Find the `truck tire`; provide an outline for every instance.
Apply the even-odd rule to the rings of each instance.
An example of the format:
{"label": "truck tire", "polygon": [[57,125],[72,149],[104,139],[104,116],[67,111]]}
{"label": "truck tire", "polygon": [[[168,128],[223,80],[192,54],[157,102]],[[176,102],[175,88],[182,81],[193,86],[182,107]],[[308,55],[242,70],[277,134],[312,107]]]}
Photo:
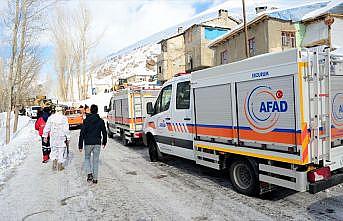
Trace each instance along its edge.
{"label": "truck tire", "polygon": [[123,130],[121,130],[121,141],[124,146],[128,146],[129,145],[129,141],[125,138],[125,131]]}
{"label": "truck tire", "polygon": [[156,162],[159,161],[159,154],[157,143],[153,140],[149,140],[148,146],[149,152],[150,161],[152,162]]}
{"label": "truck tire", "polygon": [[114,135],[110,130],[109,126],[107,124],[107,130],[108,136],[109,138],[113,138],[113,134]]}
{"label": "truck tire", "polygon": [[229,171],[230,179],[233,186],[236,191],[245,195],[252,196],[256,196],[259,194],[260,188],[259,182],[258,175],[255,171],[255,170],[251,164],[248,160],[238,159],[240,160],[235,160],[230,166]]}

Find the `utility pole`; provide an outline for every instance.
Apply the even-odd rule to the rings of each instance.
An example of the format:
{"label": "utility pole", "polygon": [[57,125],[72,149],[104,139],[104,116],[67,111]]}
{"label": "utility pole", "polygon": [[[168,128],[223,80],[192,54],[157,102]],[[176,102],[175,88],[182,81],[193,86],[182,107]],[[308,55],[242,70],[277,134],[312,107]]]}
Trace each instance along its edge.
{"label": "utility pole", "polygon": [[248,39],[247,24],[246,19],[245,4],[245,0],[242,0],[243,12],[244,29],[245,41],[245,50],[246,58],[250,57],[249,56],[248,43]]}

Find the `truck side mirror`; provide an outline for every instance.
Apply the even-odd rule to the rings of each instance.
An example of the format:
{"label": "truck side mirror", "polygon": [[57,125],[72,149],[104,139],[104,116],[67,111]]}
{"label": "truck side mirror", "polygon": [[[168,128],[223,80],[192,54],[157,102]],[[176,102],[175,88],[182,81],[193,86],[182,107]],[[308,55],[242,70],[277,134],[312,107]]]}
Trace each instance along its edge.
{"label": "truck side mirror", "polygon": [[104,106],[104,112],[109,112],[109,110],[107,106]]}
{"label": "truck side mirror", "polygon": [[146,104],[147,114],[152,115],[154,113],[154,109],[152,103],[153,102],[149,102]]}

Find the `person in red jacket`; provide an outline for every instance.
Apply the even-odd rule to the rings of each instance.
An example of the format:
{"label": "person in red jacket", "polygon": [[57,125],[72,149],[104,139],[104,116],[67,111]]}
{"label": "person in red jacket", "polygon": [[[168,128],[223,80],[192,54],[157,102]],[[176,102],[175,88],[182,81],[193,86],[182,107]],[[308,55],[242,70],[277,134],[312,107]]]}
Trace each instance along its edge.
{"label": "person in red jacket", "polygon": [[45,107],[42,114],[37,120],[35,124],[35,128],[39,133],[40,138],[41,136],[42,141],[42,145],[43,159],[42,163],[47,163],[50,158],[50,154],[51,150],[50,145],[50,140],[48,136],[48,142],[44,142],[43,136],[42,138],[44,128],[48,119],[50,115],[50,109],[49,107]]}

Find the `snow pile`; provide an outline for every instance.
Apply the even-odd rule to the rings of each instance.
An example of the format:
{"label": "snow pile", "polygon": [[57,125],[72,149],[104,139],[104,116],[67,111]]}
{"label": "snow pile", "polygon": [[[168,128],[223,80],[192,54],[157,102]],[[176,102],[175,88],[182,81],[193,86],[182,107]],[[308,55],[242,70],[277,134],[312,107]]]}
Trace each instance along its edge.
{"label": "snow pile", "polygon": [[112,93],[101,93],[103,94],[92,95],[90,99],[79,101],[80,105],[82,105],[84,106],[85,104],[90,107],[92,104],[96,104],[98,106],[99,112],[98,112],[101,117],[105,117],[106,115],[106,113],[104,111],[104,106],[108,106],[112,95]]}
{"label": "snow pile", "polygon": [[[0,113],[0,185],[3,184],[6,178],[11,172],[11,170],[21,163],[26,156],[27,152],[31,146],[30,142],[32,142],[32,138],[35,135],[33,129],[27,131],[27,127],[34,126],[30,122],[30,118],[23,116],[19,116],[18,127],[17,133],[11,134],[11,142],[7,145],[5,145],[5,137],[6,131],[5,127],[6,119],[6,113]],[[11,128],[13,125],[14,115],[12,113],[11,118]]]}
{"label": "snow pile", "polygon": [[[18,128],[16,133],[12,133],[13,129],[14,118],[14,114],[12,112],[11,117],[11,140],[16,137],[19,132],[25,127],[29,124],[30,118],[25,116],[19,116],[18,124]],[[5,145],[6,131],[6,113],[2,112],[4,113],[0,113],[0,148],[1,148]]]}

